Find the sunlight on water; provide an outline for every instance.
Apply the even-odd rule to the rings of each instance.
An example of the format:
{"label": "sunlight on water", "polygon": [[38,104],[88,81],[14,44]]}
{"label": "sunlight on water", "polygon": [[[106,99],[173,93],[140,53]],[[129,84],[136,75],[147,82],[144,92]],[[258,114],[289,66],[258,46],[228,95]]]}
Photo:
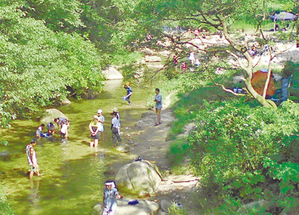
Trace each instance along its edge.
{"label": "sunlight on water", "polygon": [[[153,96],[154,91],[150,88],[141,89],[133,87],[132,105],[128,107],[128,104],[121,99],[127,93],[122,86],[122,81],[107,81],[103,92],[98,99],[88,100],[73,101],[71,105],[57,108],[67,116],[71,123],[69,133],[69,138],[67,143],[62,143],[57,135],[52,141],[43,138],[35,148],[37,155],[40,169],[43,174],[41,178],[34,176],[33,180],[29,181],[26,173],[29,168],[25,152],[25,147],[35,135],[35,131],[40,122],[25,120],[18,120],[12,123],[11,129],[7,130],[0,130],[1,140],[6,140],[10,143],[7,147],[0,145],[0,152],[7,151],[8,155],[0,158],[0,177],[3,185],[13,207],[17,214],[90,214],[94,205],[102,200],[103,182],[108,179],[103,176],[109,165],[119,159],[124,159],[127,154],[120,154],[114,150],[112,146],[110,126],[112,108],[117,107],[121,115],[122,131],[126,134],[126,127],[131,127],[135,125],[136,121],[147,108],[146,102],[149,96]],[[90,135],[88,125],[100,107],[103,111],[106,120],[105,124],[105,136],[103,141],[98,149],[89,148]]]}

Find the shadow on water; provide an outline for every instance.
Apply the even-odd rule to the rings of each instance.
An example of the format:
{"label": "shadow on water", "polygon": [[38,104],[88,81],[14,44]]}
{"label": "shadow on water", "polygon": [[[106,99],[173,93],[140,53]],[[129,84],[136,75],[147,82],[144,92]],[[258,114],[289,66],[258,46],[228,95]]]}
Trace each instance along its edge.
{"label": "shadow on water", "polygon": [[[133,86],[132,107],[121,99],[127,93],[122,86],[122,80],[106,82],[103,93],[97,99],[91,100],[87,100],[73,101],[71,105],[57,108],[66,115],[71,122],[69,133],[70,138],[66,141],[61,141],[58,135],[52,139],[41,139],[35,148],[42,177],[35,177],[31,182],[27,177],[27,171],[29,168],[25,152],[25,147],[34,136],[39,122],[27,120],[16,120],[12,125],[11,130],[0,130],[0,135],[10,143],[7,147],[0,145],[0,152],[7,150],[8,154],[5,159],[0,158],[0,178],[6,189],[7,194],[13,207],[17,214],[83,214],[90,214],[94,205],[102,200],[103,182],[108,179],[112,179],[116,171],[111,167],[113,163],[123,160],[128,160],[127,154],[122,154],[116,151],[112,146],[110,126],[112,108],[118,107],[121,117],[122,131],[126,136],[126,128],[133,127],[140,117],[146,110],[147,95],[152,96],[154,92],[149,88],[139,89]],[[105,126],[104,141],[101,141],[99,149],[89,148],[90,136],[88,125],[99,108],[102,109],[106,120],[104,124]]]}

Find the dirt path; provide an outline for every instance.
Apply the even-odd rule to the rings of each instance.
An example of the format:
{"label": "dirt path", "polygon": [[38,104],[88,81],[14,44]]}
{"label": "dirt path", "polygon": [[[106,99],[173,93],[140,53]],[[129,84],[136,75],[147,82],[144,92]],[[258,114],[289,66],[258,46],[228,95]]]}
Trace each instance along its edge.
{"label": "dirt path", "polygon": [[135,154],[146,160],[154,161],[161,171],[165,171],[170,170],[170,165],[168,160],[166,156],[169,148],[170,141],[166,141],[168,133],[169,132],[171,123],[176,119],[172,114],[172,109],[167,109],[162,111],[161,115],[162,117],[162,123],[158,126],[153,126],[156,122],[156,115],[154,111],[148,112],[144,114],[138,121],[134,129],[132,130],[137,130],[140,134],[135,138],[133,138],[134,142],[134,146],[131,150],[131,153]]}
{"label": "dirt path", "polygon": [[167,155],[171,141],[168,141],[167,139],[171,124],[176,119],[173,115],[172,109],[166,109],[161,111],[162,120],[162,124],[158,126],[153,126],[156,122],[156,115],[154,111],[149,111],[142,115],[142,116],[137,122],[131,133],[131,142],[133,146],[131,149],[130,153],[155,163],[165,176],[158,189],[157,195],[152,198],[159,201],[164,200],[170,201],[175,201],[183,205],[189,215],[198,215],[198,202],[194,200],[198,188],[199,178],[189,174],[183,175],[172,175],[170,170],[171,168]]}

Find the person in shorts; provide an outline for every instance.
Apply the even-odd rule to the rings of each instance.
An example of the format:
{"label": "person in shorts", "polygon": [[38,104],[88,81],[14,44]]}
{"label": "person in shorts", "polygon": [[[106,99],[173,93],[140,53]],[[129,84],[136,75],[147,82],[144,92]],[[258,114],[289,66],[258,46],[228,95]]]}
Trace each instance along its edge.
{"label": "person in shorts", "polygon": [[94,117],[94,120],[90,122],[89,127],[89,128],[91,135],[91,139],[92,139],[90,143],[90,147],[97,147],[98,145],[98,143],[101,138],[101,134],[100,129],[102,126],[100,122],[98,121],[98,117],[96,114]]}
{"label": "person in shorts", "polygon": [[25,149],[27,157],[28,163],[30,166],[29,175],[29,179],[32,179],[34,174],[37,174],[35,175],[40,176],[38,163],[37,160],[36,153],[34,149],[34,147],[37,143],[37,139],[35,138],[31,140],[30,144],[27,145]]}
{"label": "person in shorts", "polygon": [[102,141],[104,141],[104,133],[105,127],[104,129],[105,116],[104,118],[102,109],[98,109],[97,114],[99,124],[100,122],[100,127],[99,129],[101,136]]}
{"label": "person in shorts", "polygon": [[130,106],[131,104],[130,98],[132,95],[133,91],[130,85],[130,82],[127,82],[125,86],[124,84],[123,86],[127,91],[127,95],[124,97],[123,97],[125,101],[127,101]]}
{"label": "person in shorts", "polygon": [[58,117],[60,118],[55,118],[54,120],[55,124],[56,122],[59,129],[59,125],[61,127],[60,131],[61,135],[63,138],[67,138],[68,136],[69,120],[63,117]]}
{"label": "person in shorts", "polygon": [[156,93],[154,101],[156,102],[155,108],[156,108],[157,119],[157,123],[154,125],[157,126],[161,124],[161,117],[162,101],[162,94],[161,96],[160,91],[158,87],[157,89],[156,87],[155,92]]}
{"label": "person in shorts", "polygon": [[115,182],[113,181],[106,181],[105,184],[105,186],[103,194],[103,202],[102,206],[103,212],[102,210],[102,215],[116,215],[117,205],[117,199],[121,199],[122,197],[119,193],[115,185]]}

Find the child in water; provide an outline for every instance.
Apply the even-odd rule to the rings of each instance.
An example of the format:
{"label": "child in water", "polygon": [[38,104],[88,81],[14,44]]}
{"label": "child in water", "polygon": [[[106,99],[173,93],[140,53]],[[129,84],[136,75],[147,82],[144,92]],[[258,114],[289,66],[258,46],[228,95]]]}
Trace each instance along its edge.
{"label": "child in water", "polygon": [[133,91],[130,85],[130,82],[127,82],[125,86],[124,84],[123,86],[127,91],[127,95],[123,97],[123,100],[127,101],[130,106],[131,104],[130,98],[133,92]]}

